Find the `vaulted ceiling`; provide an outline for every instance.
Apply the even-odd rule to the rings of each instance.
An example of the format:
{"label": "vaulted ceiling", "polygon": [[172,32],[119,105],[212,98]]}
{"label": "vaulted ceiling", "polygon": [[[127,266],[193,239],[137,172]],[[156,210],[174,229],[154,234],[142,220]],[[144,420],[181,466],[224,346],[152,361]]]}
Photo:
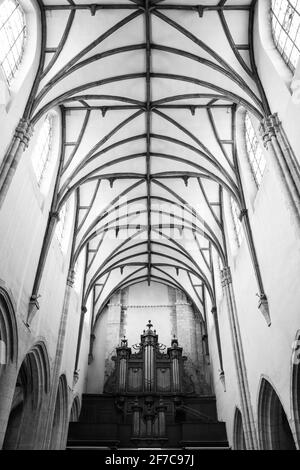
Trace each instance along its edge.
{"label": "vaulted ceiling", "polygon": [[261,120],[267,107],[255,67],[252,42],[252,27],[255,3],[249,0],[204,0],[201,5],[195,0],[105,0],[91,5],[83,1],[45,0],[43,6],[43,45],[44,55],[37,78],[35,99],[30,110],[31,119],[36,123],[51,107],[60,106],[62,110],[62,159],[56,205],[59,210],[70,196],[76,195],[76,222],[73,261],[86,249],[86,275],[84,301],[93,290],[98,313],[116,289],[140,282],[158,282],[184,290],[202,312],[204,290],[214,298],[214,284],[211,252],[215,249],[225,264],[226,258],[222,204],[225,192],[229,192],[240,205],[242,197],[235,138],[235,116],[237,107],[242,106]]}

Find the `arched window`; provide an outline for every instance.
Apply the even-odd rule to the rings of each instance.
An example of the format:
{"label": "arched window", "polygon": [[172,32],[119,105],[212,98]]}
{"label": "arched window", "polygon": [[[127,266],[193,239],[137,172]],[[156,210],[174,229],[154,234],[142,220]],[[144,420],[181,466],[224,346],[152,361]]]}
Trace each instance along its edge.
{"label": "arched window", "polygon": [[245,122],[245,134],[247,150],[249,160],[254,179],[258,188],[260,186],[265,169],[266,165],[266,162],[261,145],[258,139],[254,128],[249,115],[246,113]]}
{"label": "arched window", "polygon": [[274,41],[277,48],[289,68],[294,72],[297,65],[300,53],[300,0],[272,0],[272,7],[271,11],[272,15],[272,32]]}
{"label": "arched window", "polygon": [[66,223],[67,208],[67,204],[64,204],[59,214],[59,220],[57,224],[55,233],[58,240],[59,244],[61,247],[62,248],[64,236],[65,235]]}
{"label": "arched window", "polygon": [[38,185],[41,186],[47,167],[50,158],[51,152],[52,136],[53,120],[52,116],[48,114],[45,119],[43,123],[38,136],[36,146],[32,158],[33,166],[36,174]]}
{"label": "arched window", "polygon": [[237,450],[246,450],[246,446],[244,430],[243,425],[242,415],[239,409],[237,407],[236,409],[234,419],[234,449]]}
{"label": "arched window", "polygon": [[24,13],[20,5],[17,0],[5,0],[0,6],[0,65],[9,86],[16,73],[18,70],[23,57],[26,34],[26,26]]}
{"label": "arched window", "polygon": [[259,395],[258,408],[258,428],[260,440],[260,446],[262,450],[296,450],[294,439],[290,426],[288,418],[277,394],[269,382],[263,378],[261,383]]}
{"label": "arched window", "polygon": [[242,223],[240,219],[240,215],[241,211],[239,209],[237,202],[231,197],[230,201],[231,203],[231,211],[233,219],[234,229],[238,246],[240,246],[242,242],[243,238],[243,228]]}

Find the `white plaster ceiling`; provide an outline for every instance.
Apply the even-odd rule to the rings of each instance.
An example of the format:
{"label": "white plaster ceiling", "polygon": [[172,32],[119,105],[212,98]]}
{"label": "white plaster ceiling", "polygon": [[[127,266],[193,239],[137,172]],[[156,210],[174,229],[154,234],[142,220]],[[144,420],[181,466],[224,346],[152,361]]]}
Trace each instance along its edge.
{"label": "white plaster ceiling", "polygon": [[78,213],[74,261],[83,249],[87,255],[85,297],[95,288],[97,308],[101,310],[115,289],[139,282],[160,282],[183,289],[202,312],[203,284],[212,297],[214,293],[211,259],[211,250],[216,250],[224,262],[226,258],[221,208],[224,192],[228,192],[240,202],[239,184],[236,174],[234,116],[236,107],[243,106],[259,118],[263,115],[263,99],[251,55],[251,37],[249,33],[253,4],[250,0],[206,0],[201,3],[191,0],[103,0],[92,5],[85,1],[46,0],[45,17],[45,62],[31,114],[35,122],[52,107],[60,106],[65,115],[63,156],[64,162],[57,203],[58,209],[75,193]]}

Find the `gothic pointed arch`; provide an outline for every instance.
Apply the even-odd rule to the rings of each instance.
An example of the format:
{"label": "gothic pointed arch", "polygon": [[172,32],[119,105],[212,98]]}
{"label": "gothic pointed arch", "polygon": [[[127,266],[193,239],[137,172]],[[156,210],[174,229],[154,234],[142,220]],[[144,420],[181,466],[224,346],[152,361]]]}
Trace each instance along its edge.
{"label": "gothic pointed arch", "polygon": [[234,415],[234,420],[233,441],[234,449],[237,450],[246,450],[246,443],[244,431],[242,415],[240,410],[236,407]]}
{"label": "gothic pointed arch", "polygon": [[274,388],[266,378],[262,378],[260,385],[258,403],[258,426],[261,450],[290,450],[295,449],[295,441],[290,426],[289,421],[280,399]]}
{"label": "gothic pointed arch", "polygon": [[18,338],[17,325],[14,305],[10,295],[4,287],[0,286],[0,333],[1,349],[0,355],[1,359],[0,364],[0,372],[1,374],[1,369],[10,363],[17,362],[18,350]]}
{"label": "gothic pointed arch", "polygon": [[54,415],[52,427],[50,449],[59,450],[64,448],[67,435],[68,425],[68,388],[66,376],[62,374],[59,379],[59,383],[57,393],[55,405]]}
{"label": "gothic pointed arch", "polygon": [[296,335],[294,344],[293,348],[292,361],[291,388],[292,415],[295,425],[296,433],[296,437],[298,441],[298,445],[300,445],[300,364],[300,331],[298,331]]}
{"label": "gothic pointed arch", "polygon": [[13,394],[10,413],[7,425],[3,448],[6,449],[32,449],[41,447],[39,432],[40,430],[43,404],[49,391],[50,373],[50,367],[48,355],[46,347],[43,341],[38,341],[28,352],[24,358],[20,367],[16,381],[15,389]]}
{"label": "gothic pointed arch", "polygon": [[79,396],[77,395],[74,399],[71,407],[70,416],[70,422],[74,422],[78,421],[81,407],[80,400]]}

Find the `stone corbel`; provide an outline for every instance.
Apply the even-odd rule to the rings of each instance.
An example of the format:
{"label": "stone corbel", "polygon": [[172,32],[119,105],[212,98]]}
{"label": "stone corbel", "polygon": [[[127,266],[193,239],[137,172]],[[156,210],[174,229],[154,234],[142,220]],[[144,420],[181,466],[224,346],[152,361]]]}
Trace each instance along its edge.
{"label": "stone corbel", "polygon": [[219,378],[224,390],[225,393],[226,391],[226,385],[225,378],[225,374],[223,370],[221,370],[219,374]]}
{"label": "stone corbel", "polygon": [[270,316],[268,300],[265,294],[263,293],[259,294],[256,295],[260,298],[259,299],[258,307],[266,321],[267,324],[270,328],[271,324],[271,320]]}
{"label": "stone corbel", "polygon": [[39,301],[38,303],[38,298],[42,296],[38,294],[32,294],[29,301],[28,315],[26,325],[29,326],[36,313],[40,308]]}
{"label": "stone corbel", "polygon": [[73,377],[73,390],[74,388],[77,383],[79,379],[79,368],[78,370],[74,370]]}

